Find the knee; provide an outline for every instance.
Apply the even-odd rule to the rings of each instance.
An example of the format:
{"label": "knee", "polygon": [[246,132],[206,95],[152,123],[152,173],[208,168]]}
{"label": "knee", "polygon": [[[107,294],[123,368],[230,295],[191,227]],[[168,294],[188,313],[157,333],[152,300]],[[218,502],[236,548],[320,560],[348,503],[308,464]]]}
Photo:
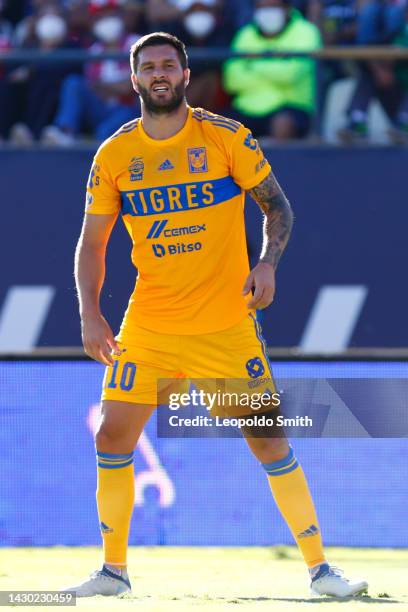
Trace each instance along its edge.
{"label": "knee", "polygon": [[106,423],[102,422],[99,427],[95,434],[95,445],[97,450],[103,452],[111,452],[117,443],[121,441],[121,437],[120,433],[117,429],[107,425]]}
{"label": "knee", "polygon": [[268,464],[285,458],[289,452],[289,446],[287,440],[283,438],[260,438],[262,439],[253,438],[250,442],[250,446],[253,453],[262,464]]}
{"label": "knee", "polygon": [[281,453],[279,457],[276,455],[272,460],[264,461],[263,460],[262,465],[266,472],[268,476],[279,476],[284,475],[295,470],[299,465],[293,449],[291,446],[287,445],[285,452]]}

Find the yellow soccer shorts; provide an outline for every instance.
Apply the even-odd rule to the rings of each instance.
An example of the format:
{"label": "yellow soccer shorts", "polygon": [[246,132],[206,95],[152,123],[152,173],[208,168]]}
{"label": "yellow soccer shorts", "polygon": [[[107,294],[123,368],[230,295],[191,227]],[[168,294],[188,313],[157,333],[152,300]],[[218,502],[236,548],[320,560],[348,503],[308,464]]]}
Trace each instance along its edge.
{"label": "yellow soccer shorts", "polygon": [[102,399],[150,405],[167,404],[170,393],[188,393],[191,385],[205,392],[221,391],[220,401],[211,408],[211,415],[230,416],[250,415],[254,409],[258,412],[265,412],[277,405],[275,401],[259,404],[251,400],[264,395],[278,397],[273,380],[260,327],[254,315],[251,313],[231,328],[213,333],[194,335],[178,335],[158,333],[151,330],[132,326],[132,345],[118,341],[121,351],[120,356],[115,356],[114,365],[106,368],[103,384]]}

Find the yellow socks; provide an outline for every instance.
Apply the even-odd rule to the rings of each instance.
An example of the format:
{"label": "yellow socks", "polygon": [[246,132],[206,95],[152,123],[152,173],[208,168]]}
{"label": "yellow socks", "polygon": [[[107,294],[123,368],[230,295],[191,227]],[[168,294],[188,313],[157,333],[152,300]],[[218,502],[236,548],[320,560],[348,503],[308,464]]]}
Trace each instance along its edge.
{"label": "yellow socks", "polygon": [[276,503],[295,539],[309,568],[325,562],[320,532],[315,509],[304,473],[295,456],[292,447],[285,458],[278,461],[263,465],[267,473],[270,486]]}
{"label": "yellow socks", "polygon": [[[104,549],[104,560],[107,565],[126,567],[129,528],[134,504],[134,485],[133,452],[128,454],[114,454],[97,452],[98,468],[97,504]],[[289,454],[281,460],[268,464],[262,464],[268,475],[269,483],[275,500],[297,543],[309,568],[325,562],[320,532],[314,506],[304,474],[294,455],[293,449],[290,448]]]}
{"label": "yellow socks", "polygon": [[96,494],[99,519],[103,542],[105,563],[114,566],[126,566],[129,529],[134,503],[134,483],[133,452],[128,454],[114,454],[97,452],[97,472],[98,482]]}

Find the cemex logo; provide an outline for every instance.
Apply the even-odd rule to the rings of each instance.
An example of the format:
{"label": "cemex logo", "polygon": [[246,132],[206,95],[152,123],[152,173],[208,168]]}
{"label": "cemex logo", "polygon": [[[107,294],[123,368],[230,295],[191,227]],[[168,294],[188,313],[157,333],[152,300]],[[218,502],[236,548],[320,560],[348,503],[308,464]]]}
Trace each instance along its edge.
{"label": "cemex logo", "polygon": [[162,220],[160,221],[155,221],[149,231],[146,237],[148,239],[157,239],[162,235],[167,238],[181,236],[198,233],[202,231],[206,231],[206,227],[205,224],[180,227],[169,229],[165,229],[165,228],[169,220]]}

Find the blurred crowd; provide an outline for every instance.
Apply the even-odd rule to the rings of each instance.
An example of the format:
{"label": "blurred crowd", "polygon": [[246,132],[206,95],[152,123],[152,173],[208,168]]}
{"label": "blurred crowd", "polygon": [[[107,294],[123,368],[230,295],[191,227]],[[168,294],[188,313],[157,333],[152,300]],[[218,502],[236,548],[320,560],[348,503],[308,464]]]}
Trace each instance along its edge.
{"label": "blurred crowd", "polygon": [[[47,144],[68,146],[85,137],[102,141],[127,121],[140,114],[139,100],[131,89],[128,60],[101,59],[86,62],[48,62],[46,56],[58,50],[81,49],[94,56],[106,51],[128,51],[132,43],[146,33],[158,30],[168,31],[180,37],[189,48],[227,48],[239,52],[295,51],[308,52],[326,45],[408,45],[408,22],[406,0],[0,0],[0,50],[3,54],[13,50],[41,50],[43,58],[36,62],[0,62],[0,141],[28,146],[38,141]],[[315,61],[305,57],[283,58],[233,58],[222,61],[209,58],[190,60],[192,76],[188,91],[188,103],[241,120],[259,137],[269,137],[279,142],[309,137],[316,108],[316,78]],[[322,63],[318,87],[323,97],[330,84],[352,70],[355,85],[347,109],[347,124],[338,135],[347,143],[366,139],[369,128],[367,119],[370,103],[375,99],[380,102],[391,124],[395,141],[408,141],[408,71],[406,62],[367,61],[351,66],[338,61]]]}

